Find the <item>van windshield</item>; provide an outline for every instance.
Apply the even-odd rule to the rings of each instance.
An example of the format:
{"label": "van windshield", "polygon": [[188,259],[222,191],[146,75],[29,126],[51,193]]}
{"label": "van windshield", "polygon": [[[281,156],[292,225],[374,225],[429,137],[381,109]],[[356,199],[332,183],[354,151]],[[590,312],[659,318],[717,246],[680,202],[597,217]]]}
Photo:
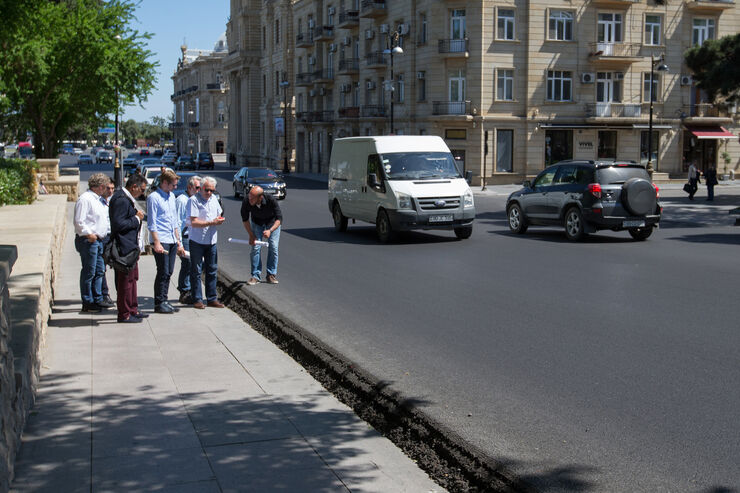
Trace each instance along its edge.
{"label": "van windshield", "polygon": [[451,153],[442,152],[412,152],[410,153],[386,153],[381,156],[384,172],[388,180],[418,180],[444,178],[462,178]]}

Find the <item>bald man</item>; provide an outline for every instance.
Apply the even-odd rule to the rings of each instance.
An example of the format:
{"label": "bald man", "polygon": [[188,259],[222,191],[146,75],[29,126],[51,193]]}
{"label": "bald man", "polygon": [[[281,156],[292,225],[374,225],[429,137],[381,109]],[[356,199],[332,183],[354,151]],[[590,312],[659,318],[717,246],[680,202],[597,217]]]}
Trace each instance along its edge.
{"label": "bald man", "polygon": [[242,202],[241,215],[244,227],[249,235],[249,241],[252,246],[250,254],[251,258],[251,278],[247,281],[247,285],[254,285],[260,282],[262,270],[261,247],[254,243],[258,240],[267,241],[269,245],[266,267],[266,282],[272,284],[278,284],[277,275],[279,239],[282,221],[282,215],[281,210],[275,198],[269,195],[265,195],[263,189],[258,186],[253,186]]}

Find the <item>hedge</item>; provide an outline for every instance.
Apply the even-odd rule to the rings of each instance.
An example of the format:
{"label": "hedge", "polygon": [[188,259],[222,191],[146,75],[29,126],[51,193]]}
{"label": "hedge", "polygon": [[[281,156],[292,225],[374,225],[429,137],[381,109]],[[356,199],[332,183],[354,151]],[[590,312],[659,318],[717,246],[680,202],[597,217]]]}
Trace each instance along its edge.
{"label": "hedge", "polygon": [[29,204],[33,202],[37,193],[36,174],[38,169],[38,165],[36,161],[32,161],[20,159],[6,159],[0,158],[0,206],[18,204]]}

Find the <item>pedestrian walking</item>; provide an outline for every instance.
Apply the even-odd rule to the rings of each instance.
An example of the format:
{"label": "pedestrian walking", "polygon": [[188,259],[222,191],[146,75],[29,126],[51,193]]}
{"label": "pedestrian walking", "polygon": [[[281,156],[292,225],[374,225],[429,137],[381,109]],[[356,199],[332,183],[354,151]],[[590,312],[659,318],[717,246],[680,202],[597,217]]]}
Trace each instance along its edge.
{"label": "pedestrian walking", "polygon": [[[202,178],[199,192],[188,199],[188,213],[191,225],[190,232],[190,254],[191,258],[190,279],[191,292],[194,302],[193,306],[197,309],[204,309],[205,306],[223,309],[224,305],[218,300],[217,285],[217,226],[224,224],[223,209],[214,195],[217,181],[209,176]],[[201,274],[205,270],[205,304],[202,296],[201,283]]]}
{"label": "pedestrian walking", "polygon": [[[131,175],[128,179],[125,187],[115,192],[111,198],[109,208],[111,231],[111,239],[114,243],[113,247],[119,249],[120,255],[125,256],[140,248],[139,243],[139,237],[141,233],[141,223],[144,218],[144,212],[136,208],[136,197],[140,196],[146,188],[148,182],[142,175]],[[139,310],[137,292],[138,270],[138,260],[128,272],[114,270],[117,298],[116,302],[118,313],[117,321],[121,323],[137,323],[149,316]]]}
{"label": "pedestrian walking", "polygon": [[[199,191],[201,186],[201,178],[198,176],[191,176],[187,182],[186,192],[177,197],[176,202],[178,216],[180,223],[180,231],[183,247],[186,252],[190,252],[189,236],[190,232],[189,199]],[[191,291],[191,284],[190,280],[191,272],[191,259],[186,255],[180,256],[180,268],[177,287],[180,294],[179,302],[185,304],[192,304],[197,300],[194,300]]]}
{"label": "pedestrian walking", "polygon": [[[107,245],[110,241],[111,226],[109,216],[109,201],[115,190],[115,184],[112,178],[109,177],[109,181],[101,198],[101,201],[108,211],[106,215],[107,223],[106,234],[102,239],[103,247],[103,251],[105,251]],[[101,305],[107,308],[117,305],[112,300],[109,293],[109,289],[106,276],[104,271],[101,283],[101,291],[103,298]]]}
{"label": "pedestrian walking", "polygon": [[704,174],[707,191],[708,196],[706,200],[709,201],[714,201],[714,188],[718,183],[717,178],[717,174],[716,170],[714,166],[710,166]]}
{"label": "pedestrian walking", "polygon": [[246,283],[250,285],[254,285],[260,282],[262,270],[261,247],[255,243],[258,239],[268,242],[268,254],[266,266],[266,281],[271,284],[277,284],[278,250],[282,219],[281,210],[275,198],[265,194],[262,188],[254,185],[244,199],[241,208],[241,215],[244,227],[249,235],[249,241],[252,246],[250,254],[251,258],[251,277]]}
{"label": "pedestrian walking", "polygon": [[147,222],[157,270],[154,283],[154,301],[156,313],[170,314],[180,310],[168,302],[168,289],[177,254],[183,255],[184,251],[179,235],[179,222],[176,209],[176,201],[172,191],[177,187],[178,176],[172,170],[167,170],[161,174],[159,187],[147,197]]}
{"label": "pedestrian walking", "polygon": [[106,234],[108,226],[107,210],[101,201],[102,196],[109,181],[109,177],[102,173],[95,173],[88,178],[88,190],[81,195],[76,202],[74,211],[75,247],[81,258],[80,289],[82,304],[82,312],[96,313],[103,309],[102,280],[105,270],[105,264],[103,258],[103,244],[101,240]]}
{"label": "pedestrian walking", "polygon": [[689,199],[693,200],[694,196],[698,189],[698,184],[700,181],[700,173],[693,162],[689,166],[688,172],[688,176],[690,188],[689,193]]}

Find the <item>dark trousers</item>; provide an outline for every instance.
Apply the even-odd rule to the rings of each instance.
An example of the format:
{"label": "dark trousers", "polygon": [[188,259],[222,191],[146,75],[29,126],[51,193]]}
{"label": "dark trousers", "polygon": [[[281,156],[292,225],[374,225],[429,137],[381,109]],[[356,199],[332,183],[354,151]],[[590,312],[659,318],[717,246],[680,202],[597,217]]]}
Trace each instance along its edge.
{"label": "dark trousers", "polygon": [[689,199],[693,199],[695,193],[697,192],[698,188],[698,179],[696,178],[692,178],[688,180],[691,186],[691,191],[689,194]]}
{"label": "dark trousers", "polygon": [[711,200],[710,201],[714,199],[714,184],[708,184],[707,186],[707,190],[708,196],[707,200]]}
{"label": "dark trousers", "polygon": [[[188,257],[180,257],[180,267],[177,290],[182,294],[189,292],[191,289],[190,277],[191,261]],[[184,236],[182,240],[183,248],[187,251],[191,250],[188,236]]]}
{"label": "dark trousers", "polygon": [[115,282],[117,294],[117,302],[118,318],[121,320],[127,319],[132,315],[138,312],[137,288],[138,274],[138,261],[133,269],[126,274],[115,270]]}
{"label": "dark trousers", "polygon": [[76,236],[75,241],[76,250],[80,253],[82,267],[80,275],[80,287],[81,297],[83,305],[89,305],[102,302],[101,286],[103,277],[105,272],[105,266],[102,255],[103,253],[103,245],[100,240],[90,243],[85,236]]}
{"label": "dark trousers", "polygon": [[154,253],[156,268],[157,269],[154,284],[154,297],[155,307],[160,305],[168,300],[168,290],[171,276],[174,269],[177,252],[177,244],[164,244],[163,242],[162,246],[167,253]]}
{"label": "dark trousers", "polygon": [[190,243],[191,265],[191,277],[190,281],[191,291],[195,302],[199,301],[203,302],[201,286],[201,273],[205,271],[206,302],[216,301],[218,297],[217,290],[217,274],[218,270],[217,261],[217,248],[216,244],[206,245],[191,241]]}
{"label": "dark trousers", "polygon": [[[101,283],[101,293],[103,298],[109,297],[109,290],[106,277],[104,272]],[[111,239],[111,235],[109,235],[101,239],[103,246],[103,252]]]}

